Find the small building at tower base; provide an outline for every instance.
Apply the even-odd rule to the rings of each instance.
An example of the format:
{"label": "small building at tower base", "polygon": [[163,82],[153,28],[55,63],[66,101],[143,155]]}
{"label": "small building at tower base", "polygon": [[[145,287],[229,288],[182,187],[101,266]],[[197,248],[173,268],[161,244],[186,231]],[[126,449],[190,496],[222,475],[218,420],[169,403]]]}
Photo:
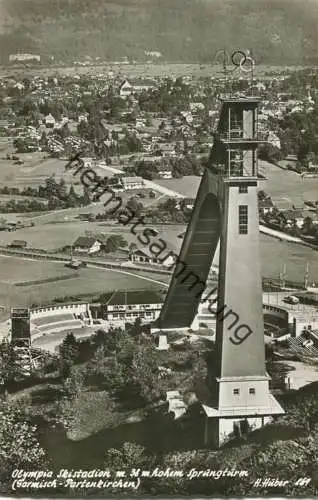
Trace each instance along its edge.
{"label": "small building at tower base", "polygon": [[270,392],[268,386],[270,377],[267,374],[263,377],[225,377],[221,379],[217,379],[218,391],[218,402],[212,403],[201,403],[205,416],[204,445],[219,448],[231,439],[240,437],[271,422],[274,416],[281,415],[285,413],[280,404]]}

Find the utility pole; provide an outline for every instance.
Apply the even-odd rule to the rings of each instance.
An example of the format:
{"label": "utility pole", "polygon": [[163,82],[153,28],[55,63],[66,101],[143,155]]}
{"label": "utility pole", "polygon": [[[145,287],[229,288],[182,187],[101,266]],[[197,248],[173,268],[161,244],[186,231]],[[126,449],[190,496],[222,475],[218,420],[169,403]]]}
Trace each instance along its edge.
{"label": "utility pole", "polygon": [[305,271],[304,280],[304,289],[306,290],[308,289],[308,285],[309,269],[309,265],[307,260]]}
{"label": "utility pole", "polygon": [[286,285],[286,265],[284,262],[283,266],[283,270],[282,273],[280,273],[281,288],[284,289],[285,289]]}

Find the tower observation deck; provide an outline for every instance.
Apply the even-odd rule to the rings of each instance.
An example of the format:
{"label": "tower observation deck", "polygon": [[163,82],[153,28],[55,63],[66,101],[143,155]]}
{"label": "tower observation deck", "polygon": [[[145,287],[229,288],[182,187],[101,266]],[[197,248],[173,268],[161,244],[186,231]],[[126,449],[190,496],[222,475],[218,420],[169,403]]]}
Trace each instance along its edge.
{"label": "tower observation deck", "polygon": [[209,163],[204,173],[199,187],[190,222],[188,226],[163,307],[156,326],[160,330],[167,330],[190,327],[196,315],[207,281],[217,246],[220,245],[215,354],[213,363],[209,364],[209,379],[210,399],[202,404],[207,418],[205,437],[206,444],[212,441],[219,445],[241,425],[251,425],[259,427],[273,415],[284,412],[269,391],[269,379],[265,367],[265,355],[259,239],[258,200],[257,192],[259,178],[265,178],[258,173],[257,148],[262,140],[257,129],[259,99],[255,97],[223,98]]}

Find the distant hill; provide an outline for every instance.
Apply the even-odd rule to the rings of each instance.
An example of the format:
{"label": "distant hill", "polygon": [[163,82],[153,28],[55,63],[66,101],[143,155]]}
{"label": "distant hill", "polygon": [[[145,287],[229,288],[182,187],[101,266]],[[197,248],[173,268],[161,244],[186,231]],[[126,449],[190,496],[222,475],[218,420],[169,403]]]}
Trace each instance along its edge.
{"label": "distant hill", "polygon": [[318,29],[318,0],[0,0],[0,53],[4,61],[9,53],[20,51],[35,51],[42,54],[53,55],[59,60],[69,61],[86,56],[107,58],[111,60],[124,57],[139,60],[144,57],[144,50],[160,51],[165,61],[200,62],[211,62],[217,49],[252,48],[258,62],[270,64],[300,64],[317,63]]}

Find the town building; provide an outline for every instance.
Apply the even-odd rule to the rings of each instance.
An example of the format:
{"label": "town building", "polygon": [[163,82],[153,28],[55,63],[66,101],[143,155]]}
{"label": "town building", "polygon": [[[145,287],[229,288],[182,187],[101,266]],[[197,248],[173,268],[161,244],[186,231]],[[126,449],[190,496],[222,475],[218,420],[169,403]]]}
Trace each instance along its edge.
{"label": "town building", "polygon": [[140,93],[155,88],[155,84],[152,80],[146,79],[137,79],[131,78],[133,79],[125,79],[120,86],[119,91],[119,95],[124,98],[125,98],[132,95],[136,93]]}
{"label": "town building", "polygon": [[177,156],[177,153],[175,147],[175,143],[171,142],[167,142],[169,143],[162,143],[158,144],[158,149],[164,158],[175,157]]}
{"label": "town building", "polygon": [[123,291],[118,290],[105,294],[101,306],[101,313],[104,320],[114,323],[119,322],[134,322],[136,318],[140,318],[144,322],[151,322],[157,319],[161,310],[162,300],[160,294],[151,290]]}
{"label": "town building", "polygon": [[44,119],[44,122],[46,127],[51,129],[55,127],[56,123],[56,121],[52,114],[48,114]]}
{"label": "town building", "polygon": [[[129,259],[132,262],[136,264],[147,264],[164,266],[168,268],[174,264],[174,259],[172,255],[168,256],[164,261],[162,261],[163,257],[157,258],[151,252],[148,247],[140,249],[130,252]],[[165,255],[169,254],[166,250]]]}
{"label": "town building", "polygon": [[41,60],[41,56],[37,54],[23,53],[18,53],[16,54],[10,54],[9,57],[9,62],[13,63],[16,62],[26,62],[35,61],[40,62]]}
{"label": "town building", "polygon": [[140,189],[144,187],[144,181],[142,177],[136,176],[134,177],[122,177],[121,180],[123,187],[125,190],[129,190]]}
{"label": "town building", "polygon": [[24,240],[14,240],[7,246],[14,249],[25,249],[27,246],[27,242]]}
{"label": "town building", "polygon": [[296,224],[298,228],[301,228],[303,224],[304,220],[304,216],[302,210],[296,209],[298,210],[288,210],[280,212],[281,218],[282,216],[286,223],[286,226],[292,226]]}
{"label": "town building", "polygon": [[262,200],[259,200],[259,215],[262,216],[263,216],[269,213],[273,213],[275,207],[270,197],[268,197]]}
{"label": "town building", "polygon": [[189,211],[193,209],[195,201],[195,199],[193,198],[186,197],[179,201],[178,200],[177,207],[180,210],[185,210],[183,209],[189,210]]}
{"label": "town building", "polygon": [[172,174],[172,169],[171,165],[167,164],[162,164],[158,166],[158,172],[159,176],[163,179],[170,179],[173,177]]}
{"label": "town building", "polygon": [[279,138],[273,131],[269,131],[267,138],[267,142],[271,144],[275,147],[279,149],[281,149],[281,142]]}
{"label": "town building", "polygon": [[93,237],[81,236],[73,243],[72,247],[75,252],[78,252],[90,254],[96,253],[100,251],[102,247],[102,242],[95,238]]}

